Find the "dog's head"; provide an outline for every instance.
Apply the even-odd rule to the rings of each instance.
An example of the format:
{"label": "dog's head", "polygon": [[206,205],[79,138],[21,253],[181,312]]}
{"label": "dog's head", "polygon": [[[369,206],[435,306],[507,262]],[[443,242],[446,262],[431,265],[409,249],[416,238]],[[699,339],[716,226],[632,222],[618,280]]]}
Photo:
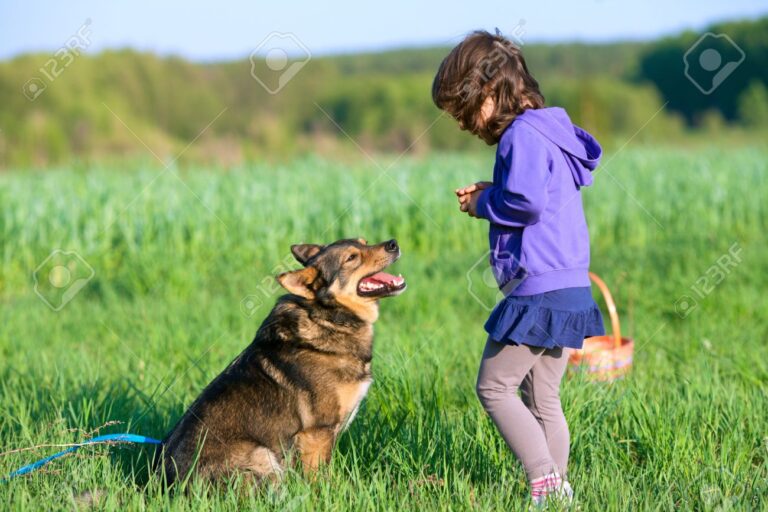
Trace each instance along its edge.
{"label": "dog's head", "polygon": [[312,300],[316,300],[328,305],[335,303],[345,306],[362,319],[371,322],[375,321],[378,312],[377,301],[381,298],[400,294],[406,287],[405,280],[400,276],[395,276],[382,271],[400,258],[400,249],[395,239],[370,246],[363,238],[342,240],[324,246],[312,244],[292,245],[291,250],[294,256],[306,268],[277,275],[278,282],[291,293]]}

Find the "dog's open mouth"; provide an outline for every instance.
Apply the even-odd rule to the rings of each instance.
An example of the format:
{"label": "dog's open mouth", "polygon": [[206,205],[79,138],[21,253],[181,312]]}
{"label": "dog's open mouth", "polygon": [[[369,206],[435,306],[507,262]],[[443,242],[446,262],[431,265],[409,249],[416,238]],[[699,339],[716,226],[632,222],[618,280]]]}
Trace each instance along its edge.
{"label": "dog's open mouth", "polygon": [[400,275],[396,276],[383,272],[379,272],[362,279],[358,284],[357,290],[359,295],[369,297],[377,296],[393,295],[404,290],[406,286],[405,279]]}

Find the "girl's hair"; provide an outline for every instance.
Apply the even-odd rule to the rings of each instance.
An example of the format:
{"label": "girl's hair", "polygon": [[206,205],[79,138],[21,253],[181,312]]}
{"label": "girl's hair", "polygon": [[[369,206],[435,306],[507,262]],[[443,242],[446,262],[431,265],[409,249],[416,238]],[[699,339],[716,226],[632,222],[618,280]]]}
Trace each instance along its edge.
{"label": "girl's hair", "polygon": [[[498,142],[503,132],[515,117],[527,109],[535,109],[544,107],[544,98],[540,92],[538,83],[529,72],[520,49],[509,40],[500,35],[493,35],[485,31],[476,31],[467,36],[460,44],[456,46],[442,62],[433,81],[432,98],[437,107],[451,114],[463,128],[479,136],[490,145]],[[482,105],[489,95],[493,98],[495,105],[493,112],[485,123],[481,122],[480,115]]]}

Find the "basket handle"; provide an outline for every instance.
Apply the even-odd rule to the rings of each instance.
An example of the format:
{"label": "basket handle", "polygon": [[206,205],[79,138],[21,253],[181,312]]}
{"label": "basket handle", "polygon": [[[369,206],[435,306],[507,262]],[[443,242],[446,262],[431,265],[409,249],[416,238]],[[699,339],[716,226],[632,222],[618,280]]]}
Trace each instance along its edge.
{"label": "basket handle", "polygon": [[619,319],[615,303],[610,292],[610,291],[605,283],[600,277],[589,271],[589,278],[597,285],[601,292],[605,301],[609,314],[611,320],[613,336],[615,344],[615,348],[620,348],[622,344]]}

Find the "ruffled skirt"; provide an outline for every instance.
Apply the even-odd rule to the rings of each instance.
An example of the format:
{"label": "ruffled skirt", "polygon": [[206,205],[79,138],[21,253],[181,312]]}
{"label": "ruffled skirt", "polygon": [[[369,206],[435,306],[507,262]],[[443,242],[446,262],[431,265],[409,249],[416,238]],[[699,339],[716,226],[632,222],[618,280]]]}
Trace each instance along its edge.
{"label": "ruffled skirt", "polygon": [[548,348],[563,347],[581,349],[586,337],[604,335],[605,330],[601,313],[591,294],[590,287],[567,288],[529,296],[508,296],[495,307],[484,326],[490,338],[499,342],[511,344],[521,344]]}

